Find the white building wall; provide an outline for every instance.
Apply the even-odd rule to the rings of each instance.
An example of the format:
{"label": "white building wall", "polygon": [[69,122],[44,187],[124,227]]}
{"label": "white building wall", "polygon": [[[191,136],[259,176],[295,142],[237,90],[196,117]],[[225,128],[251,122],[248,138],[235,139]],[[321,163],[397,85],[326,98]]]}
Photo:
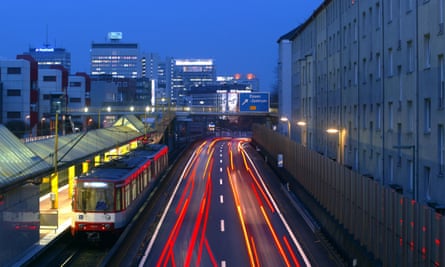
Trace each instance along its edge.
{"label": "white building wall", "polygon": [[81,76],[69,76],[68,87],[67,91],[68,97],[68,109],[71,110],[81,111],[82,110],[86,107],[85,98],[86,88],[86,84],[85,77]]}
{"label": "white building wall", "polygon": [[[55,69],[39,69],[38,75],[39,93],[39,104],[40,102],[39,117],[40,119],[46,116],[51,113],[51,109],[50,96],[56,94],[63,94],[62,87],[62,71]],[[48,81],[49,77],[55,77],[56,80]]]}
{"label": "white building wall", "polygon": [[[5,123],[12,120],[20,120],[25,121],[29,119],[30,105],[30,66],[29,61],[23,60],[2,60],[0,63],[0,80],[3,84],[2,101],[2,117],[0,122]],[[12,68],[19,68],[21,73],[12,74],[8,74],[8,69]]]}

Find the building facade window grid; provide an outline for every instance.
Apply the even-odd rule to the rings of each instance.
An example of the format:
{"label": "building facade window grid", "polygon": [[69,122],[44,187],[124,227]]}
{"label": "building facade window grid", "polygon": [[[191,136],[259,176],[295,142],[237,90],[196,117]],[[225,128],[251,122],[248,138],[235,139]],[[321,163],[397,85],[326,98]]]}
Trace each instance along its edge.
{"label": "building facade window grid", "polygon": [[[375,157],[373,162],[360,162],[358,171],[373,171],[373,177],[382,179],[382,183],[387,184],[390,171],[387,153],[391,153],[399,135],[401,146],[416,145],[415,161],[411,161],[408,150],[402,150],[403,164],[412,164],[416,172],[408,179],[408,171],[400,172],[398,169],[392,181],[403,186],[407,195],[412,194],[412,180],[417,179],[422,184],[415,187],[422,191],[426,186],[421,176],[424,165],[430,167],[437,173],[440,168],[440,156],[431,155],[431,146],[440,140],[440,130],[430,130],[443,124],[443,111],[445,103],[445,67],[442,44],[444,5],[443,0],[429,1],[419,5],[414,0],[400,1],[389,0],[381,1],[355,1],[355,5],[346,4],[342,1],[334,0],[328,5],[321,7],[322,12],[313,14],[300,33],[305,36],[310,32],[315,46],[298,46],[299,52],[293,52],[294,60],[300,60],[299,55],[314,55],[312,70],[316,79],[311,86],[305,76],[301,78],[306,88],[314,87],[315,93],[313,101],[314,114],[309,121],[319,132],[336,121],[338,126],[346,129],[345,146],[349,152],[344,153],[345,163],[354,169],[356,158],[363,159],[364,152],[369,158],[373,149]],[[445,198],[438,194],[437,187],[431,189],[433,199],[445,204]],[[378,166],[377,159],[380,150],[381,168],[373,168],[367,165]],[[298,33],[292,41],[303,42]],[[299,81],[292,81],[294,88],[299,88]],[[322,136],[314,132],[315,139],[323,140]],[[306,108],[309,101],[300,99]],[[337,112],[336,116],[328,115],[329,111]],[[378,136],[384,135],[384,141],[380,142]],[[398,124],[402,124],[401,131],[398,131]],[[432,181],[437,182],[435,177],[431,177]],[[330,146],[335,149],[340,146]],[[371,105],[375,108],[371,112]],[[436,159],[439,163],[433,164]],[[366,103],[367,110],[363,108]],[[311,70],[305,69],[305,73]]]}

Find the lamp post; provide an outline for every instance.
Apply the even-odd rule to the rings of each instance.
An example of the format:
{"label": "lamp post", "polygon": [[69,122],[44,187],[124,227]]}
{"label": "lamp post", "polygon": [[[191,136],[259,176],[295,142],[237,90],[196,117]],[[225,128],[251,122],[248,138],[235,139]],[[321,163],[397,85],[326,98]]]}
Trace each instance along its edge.
{"label": "lamp post", "polygon": [[304,121],[298,121],[297,124],[303,131],[303,133],[302,133],[300,138],[302,139],[302,145],[306,147],[307,145],[307,130],[306,125],[308,124]]}
{"label": "lamp post", "polygon": [[24,138],[27,138],[29,136],[28,133],[28,121],[30,121],[30,115],[26,115],[25,118],[25,127]]}
{"label": "lamp post", "polygon": [[47,118],[43,117],[41,119],[41,136],[43,136],[44,130],[43,131],[45,121],[46,119]]}
{"label": "lamp post", "polygon": [[333,128],[329,128],[325,131],[329,134],[338,134],[338,151],[337,149],[338,157],[338,163],[343,164],[343,138],[344,130],[342,129]]}
{"label": "lamp post", "polygon": [[106,109],[108,114],[107,115],[105,119],[104,118],[104,122],[106,125],[108,127],[112,121],[115,121],[111,119],[113,117],[110,114],[112,109],[111,109],[110,105],[109,107],[108,105]]}
{"label": "lamp post", "polygon": [[288,136],[290,140],[291,137],[291,127],[289,119],[286,117],[281,117],[280,120],[284,122],[287,122],[288,130]]}
{"label": "lamp post", "polygon": [[84,131],[86,131],[89,125],[88,113],[89,109],[88,107],[84,107],[84,113],[86,114],[84,120],[83,119],[84,123]]}
{"label": "lamp post", "polygon": [[144,125],[145,137],[147,134],[147,114],[149,111],[150,107],[148,106],[145,107],[145,112]]}

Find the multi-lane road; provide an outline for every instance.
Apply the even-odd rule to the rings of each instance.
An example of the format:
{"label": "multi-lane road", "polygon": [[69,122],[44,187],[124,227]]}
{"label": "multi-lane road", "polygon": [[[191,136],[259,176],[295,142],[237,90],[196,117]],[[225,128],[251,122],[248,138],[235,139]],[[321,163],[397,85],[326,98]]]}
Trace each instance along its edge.
{"label": "multi-lane road", "polygon": [[158,224],[138,266],[301,266],[315,266],[314,251],[308,251],[314,244],[302,244],[298,237],[303,234],[296,234],[284,216],[265,182],[267,179],[255,165],[251,155],[248,151],[249,144],[247,139],[218,138],[204,141],[197,147],[185,166]]}

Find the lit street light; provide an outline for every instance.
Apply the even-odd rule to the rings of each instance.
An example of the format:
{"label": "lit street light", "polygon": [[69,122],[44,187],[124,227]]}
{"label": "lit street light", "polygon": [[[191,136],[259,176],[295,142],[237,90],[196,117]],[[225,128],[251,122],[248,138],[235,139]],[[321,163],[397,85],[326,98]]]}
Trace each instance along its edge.
{"label": "lit street light", "polygon": [[337,162],[341,164],[343,164],[343,140],[345,132],[343,128],[343,130],[340,130],[336,128],[329,128],[325,131],[329,134],[338,134],[338,144],[337,142],[338,148],[337,152],[338,158]]}
{"label": "lit street light", "polygon": [[284,122],[287,122],[288,130],[288,135],[290,139],[291,137],[291,127],[289,119],[286,117],[281,117],[280,120]]}
{"label": "lit street light", "polygon": [[300,135],[301,140],[301,144],[306,147],[307,145],[308,139],[307,134],[307,130],[308,132],[306,125],[307,127],[307,125],[306,121],[303,121],[301,120],[297,122],[297,124],[300,128],[300,133],[302,130],[302,133]]}

